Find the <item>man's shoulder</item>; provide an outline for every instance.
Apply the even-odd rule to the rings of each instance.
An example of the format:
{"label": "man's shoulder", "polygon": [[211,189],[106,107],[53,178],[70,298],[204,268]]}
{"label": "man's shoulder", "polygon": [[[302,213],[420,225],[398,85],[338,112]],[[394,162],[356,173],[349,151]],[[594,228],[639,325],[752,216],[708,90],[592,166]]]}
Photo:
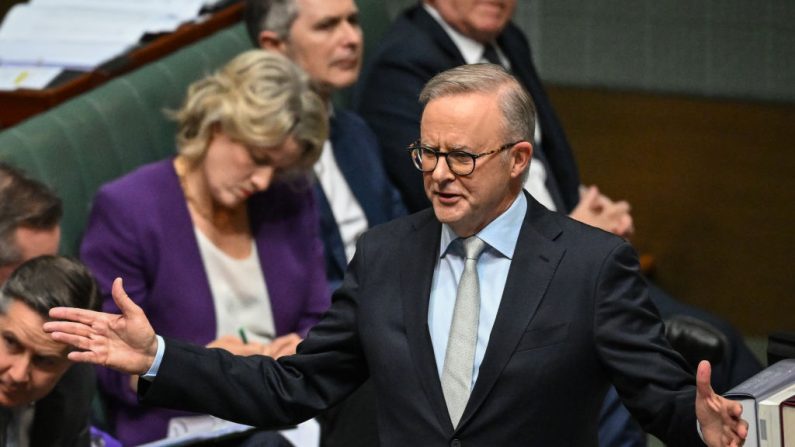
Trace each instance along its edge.
{"label": "man's shoulder", "polygon": [[549,210],[536,202],[528,211],[528,217],[536,230],[559,243],[568,251],[572,250],[576,252],[592,252],[596,249],[600,252],[609,251],[627,241],[615,235],[600,229],[580,222],[562,213]]}
{"label": "man's shoulder", "polygon": [[386,241],[395,240],[405,240],[404,237],[410,237],[412,233],[419,231],[428,230],[432,231],[440,229],[440,224],[433,213],[433,209],[429,207],[425,209],[409,215],[396,218],[387,222],[373,226],[365,233],[368,239],[382,240]]}
{"label": "man's shoulder", "polygon": [[333,131],[332,132],[332,136],[336,133],[340,133],[345,136],[353,134],[354,135],[373,135],[372,131],[362,116],[352,110],[340,108],[335,108],[334,113],[334,119],[332,122]]}
{"label": "man's shoulder", "polygon": [[444,35],[443,29],[421,7],[417,6],[404,11],[393,23],[391,27],[386,31],[378,47],[374,60],[391,61],[412,60],[410,61],[425,60],[431,61],[438,60],[442,53],[440,44],[436,38]]}

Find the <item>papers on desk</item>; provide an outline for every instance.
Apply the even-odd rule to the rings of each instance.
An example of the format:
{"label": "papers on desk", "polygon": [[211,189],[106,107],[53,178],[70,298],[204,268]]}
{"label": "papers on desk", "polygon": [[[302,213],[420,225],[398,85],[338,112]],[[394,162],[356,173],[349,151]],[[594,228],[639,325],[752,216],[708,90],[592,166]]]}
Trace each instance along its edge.
{"label": "papers on desk", "polygon": [[25,4],[18,4],[11,8],[0,27],[0,67],[17,66],[22,65],[88,71],[125,52],[138,43],[146,33],[173,32],[180,24],[197,18],[205,0],[103,0],[32,0]]}
{"label": "papers on desk", "polygon": [[41,89],[47,86],[63,69],[56,67],[24,66],[0,66],[0,90],[14,90],[22,88],[31,89]]}
{"label": "papers on desk", "polygon": [[[205,441],[218,440],[243,434],[256,429],[250,426],[227,421],[208,415],[198,415],[173,418],[169,421],[168,436],[163,439],[142,445],[138,447],[171,447],[191,445]],[[279,433],[293,445],[297,447],[318,447],[320,440],[320,426],[316,420],[310,419],[291,429],[280,430]]]}

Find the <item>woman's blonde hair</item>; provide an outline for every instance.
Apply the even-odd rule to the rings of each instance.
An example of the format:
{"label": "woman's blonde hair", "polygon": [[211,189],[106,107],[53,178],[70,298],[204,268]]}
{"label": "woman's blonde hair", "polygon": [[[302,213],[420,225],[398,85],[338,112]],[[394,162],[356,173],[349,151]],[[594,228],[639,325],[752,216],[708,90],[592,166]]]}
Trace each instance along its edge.
{"label": "woman's blonde hair", "polygon": [[203,159],[214,131],[219,129],[230,138],[250,147],[273,147],[281,144],[292,134],[304,150],[299,163],[301,168],[310,168],[318,158],[328,134],[328,122],[325,104],[311,89],[306,74],[286,58],[278,53],[257,49],[240,54],[215,73],[195,82],[189,87],[187,97],[181,109],[172,114],[178,123],[177,144],[179,153],[195,165]]}

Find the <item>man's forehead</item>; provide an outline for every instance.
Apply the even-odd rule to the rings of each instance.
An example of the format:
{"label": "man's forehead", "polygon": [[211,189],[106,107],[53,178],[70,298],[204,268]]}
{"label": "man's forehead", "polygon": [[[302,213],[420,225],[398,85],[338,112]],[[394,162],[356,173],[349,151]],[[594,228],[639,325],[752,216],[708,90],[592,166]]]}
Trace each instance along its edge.
{"label": "man's forehead", "polygon": [[494,95],[489,93],[469,92],[464,93],[440,96],[428,102],[423,113],[420,128],[420,139],[422,143],[447,149],[473,149],[493,142],[500,139],[501,131],[501,114]]}
{"label": "man's forehead", "polygon": [[335,17],[344,17],[350,14],[359,12],[354,0],[295,0],[297,5],[298,13],[297,20],[303,19],[313,21],[321,20],[326,18]]}
{"label": "man's forehead", "polygon": [[18,343],[40,355],[65,357],[68,352],[68,346],[52,339],[42,328],[45,318],[32,308],[20,300],[12,299],[8,305],[4,314],[0,314],[0,332],[5,336],[9,335],[14,337]]}

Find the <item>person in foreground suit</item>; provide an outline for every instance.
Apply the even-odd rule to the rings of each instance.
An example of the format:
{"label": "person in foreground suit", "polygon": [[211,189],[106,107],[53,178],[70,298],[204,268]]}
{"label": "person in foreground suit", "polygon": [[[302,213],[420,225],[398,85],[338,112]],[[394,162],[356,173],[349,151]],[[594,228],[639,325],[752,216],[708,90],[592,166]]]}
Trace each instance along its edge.
{"label": "person in foreground suit", "polygon": [[306,72],[321,98],[330,106],[330,134],[324,145],[322,155],[313,167],[317,180],[315,186],[320,224],[320,233],[324,243],[327,275],[332,291],[340,285],[347,265],[354,253],[356,240],[368,228],[407,214],[399,193],[391,183],[384,169],[379,146],[374,134],[357,114],[340,108],[331,108],[331,97],[336,91],[350,86],[357,80],[361,66],[363,42],[361,29],[358,22],[358,10],[353,0],[247,0],[245,14],[248,33],[255,46],[279,52],[288,57]]}
{"label": "person in foreground suit", "polygon": [[99,295],[93,278],[79,261],[57,256],[40,256],[27,261],[17,268],[0,290],[0,404],[0,445],[14,445],[22,447],[81,446],[88,447],[90,443],[89,416],[95,386],[93,369],[84,364],[73,365],[67,358],[68,346],[52,340],[40,327],[48,318],[48,310],[58,306],[71,306],[87,309],[97,309],[99,302]]}
{"label": "person in foreground suit", "polygon": [[[402,13],[388,31],[357,86],[355,105],[379,136],[390,176],[401,191],[410,210],[415,211],[428,206],[419,173],[399,161],[406,155],[400,142],[414,140],[419,129],[422,106],[416,99],[424,84],[436,74],[452,67],[494,59],[513,73],[531,95],[538,110],[533,162],[524,187],[547,208],[568,214],[575,219],[624,237],[630,236],[634,230],[628,204],[623,201],[614,202],[595,187],[586,188],[580,195],[580,183],[576,162],[562,126],[535,70],[529,44],[522,31],[511,22],[516,0],[477,1],[473,0],[426,0]],[[671,333],[671,342],[688,358],[702,359],[708,354],[714,360],[712,382],[717,392],[724,392],[760,371],[761,366],[736,329],[727,322],[705,311],[683,304],[652,283],[650,297],[666,321],[668,329],[685,328]],[[646,438],[622,407],[612,390],[606,400],[600,436],[603,447],[645,445]]]}
{"label": "person in foreground suit", "polygon": [[275,360],[261,356],[239,357],[157,336],[142,311],[125,293],[120,278],[114,282],[113,296],[123,313],[116,315],[66,308],[54,309],[44,328],[54,339],[77,347],[68,357],[140,374],[139,395],[144,403],[210,412],[224,418],[262,426],[290,423],[308,418],[340,400],[370,376],[377,391],[380,442],[383,446],[514,445],[597,445],[597,419],[605,391],[611,382],[645,428],[673,446],[702,445],[697,426],[709,446],[739,446],[747,434],[747,423],[741,419],[741,405],[716,395],[709,385],[710,363],[701,362],[695,382],[683,359],[666,342],[663,327],[639,274],[636,256],[625,240],[547,210],[521,189],[532,156],[533,103],[515,79],[496,65],[469,65],[446,71],[430,81],[420,96],[425,105],[419,141],[410,147],[415,167],[421,170],[431,209],[374,228],[362,236],[341,288],[336,291],[331,309],[311,331],[294,355]]}

